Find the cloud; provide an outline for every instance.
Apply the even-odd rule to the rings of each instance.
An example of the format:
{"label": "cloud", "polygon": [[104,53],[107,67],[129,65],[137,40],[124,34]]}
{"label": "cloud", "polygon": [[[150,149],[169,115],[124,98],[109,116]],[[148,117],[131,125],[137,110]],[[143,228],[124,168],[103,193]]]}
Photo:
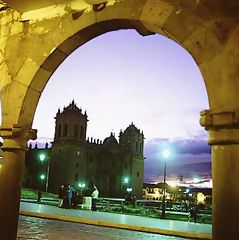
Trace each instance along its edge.
{"label": "cloud", "polygon": [[200,138],[200,135],[198,138],[190,139],[178,139],[172,140],[164,138],[156,138],[149,141],[145,144],[145,154],[147,155],[151,155],[151,154],[156,152],[160,149],[162,149],[165,147],[169,147],[173,149],[178,154],[190,154],[195,155],[206,154],[210,154],[211,152],[211,148],[208,144],[206,140]]}
{"label": "cloud", "polygon": [[43,138],[37,138],[37,140],[29,140],[27,144],[28,144],[28,147],[31,143],[32,148],[35,148],[37,144],[37,148],[45,148],[47,143],[47,147],[49,148],[53,145],[52,144],[53,139],[51,138],[45,137]]}

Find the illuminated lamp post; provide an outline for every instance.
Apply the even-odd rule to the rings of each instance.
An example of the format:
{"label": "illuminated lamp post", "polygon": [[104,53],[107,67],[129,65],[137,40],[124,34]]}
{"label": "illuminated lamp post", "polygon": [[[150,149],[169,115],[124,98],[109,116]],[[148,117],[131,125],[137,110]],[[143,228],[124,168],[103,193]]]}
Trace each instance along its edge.
{"label": "illuminated lamp post", "polygon": [[166,190],[166,165],[167,159],[168,159],[170,155],[170,151],[168,150],[164,150],[162,154],[163,154],[164,162],[164,171],[163,192],[162,207],[161,218],[164,219],[165,219],[165,210],[166,206],[165,206]]}
{"label": "illuminated lamp post", "polygon": [[42,183],[45,179],[46,178],[45,174],[40,174],[39,179],[40,177],[40,184],[41,186],[39,187],[37,201],[39,204],[41,202],[42,188],[41,189],[42,184]]}
{"label": "illuminated lamp post", "polygon": [[39,159],[41,163],[45,163],[43,162],[47,161],[47,166],[46,179],[45,188],[46,192],[48,192],[49,178],[49,169],[50,161],[49,157],[47,160],[47,154],[45,153],[40,153],[39,155]]}
{"label": "illuminated lamp post", "polygon": [[86,186],[85,183],[78,183],[78,186],[80,190],[80,195],[83,195],[83,190],[85,187]]}
{"label": "illuminated lamp post", "polygon": [[40,175],[40,180],[42,181],[47,177],[43,174]]}
{"label": "illuminated lamp post", "polygon": [[130,203],[132,192],[132,188],[130,187],[130,183],[128,175],[127,177],[126,175],[123,179],[123,183],[125,186],[124,190],[126,195],[125,196],[125,202],[126,204]]}
{"label": "illuminated lamp post", "polygon": [[123,183],[127,185],[129,182],[129,178],[128,177],[124,177]]}

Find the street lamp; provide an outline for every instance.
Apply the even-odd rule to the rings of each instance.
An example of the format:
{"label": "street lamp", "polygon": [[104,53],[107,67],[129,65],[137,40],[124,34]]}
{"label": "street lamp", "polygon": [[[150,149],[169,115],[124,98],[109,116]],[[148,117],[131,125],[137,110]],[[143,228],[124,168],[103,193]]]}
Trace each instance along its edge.
{"label": "street lamp", "polygon": [[42,181],[45,179],[45,175],[43,174],[42,175],[41,173],[40,178]]}
{"label": "street lamp", "polygon": [[78,185],[78,186],[80,190],[80,196],[83,196],[83,189],[85,188],[86,184],[84,183],[79,182]]}
{"label": "street lamp", "polygon": [[132,188],[129,187],[125,190],[129,193],[133,192],[132,191]]}
{"label": "street lamp", "polygon": [[129,182],[129,178],[128,177],[124,177],[123,183],[126,184],[130,183]]}
{"label": "street lamp", "polygon": [[85,187],[85,183],[78,183],[79,188],[84,188]]}
{"label": "street lamp", "polygon": [[42,154],[39,154],[39,158],[41,162],[44,162],[45,158],[46,160],[46,155],[44,153],[40,153]]}
{"label": "street lamp", "polygon": [[[41,185],[38,190],[37,202],[40,203],[41,201],[42,192]],[[42,183],[45,179],[46,178],[45,174],[40,174],[39,178],[40,178],[41,184],[42,186]]]}
{"label": "street lamp", "polygon": [[170,155],[170,152],[167,148],[166,150],[164,150],[162,154],[164,159],[164,175],[163,194],[162,205],[162,209],[161,218],[164,219],[165,217],[165,205],[166,189],[166,162]]}
{"label": "street lamp", "polygon": [[50,160],[47,156],[47,154],[43,152],[44,153],[40,153],[39,155],[39,159],[41,163],[45,163],[43,162],[47,161],[47,168],[46,179],[45,188],[46,192],[48,192],[49,178],[49,172]]}

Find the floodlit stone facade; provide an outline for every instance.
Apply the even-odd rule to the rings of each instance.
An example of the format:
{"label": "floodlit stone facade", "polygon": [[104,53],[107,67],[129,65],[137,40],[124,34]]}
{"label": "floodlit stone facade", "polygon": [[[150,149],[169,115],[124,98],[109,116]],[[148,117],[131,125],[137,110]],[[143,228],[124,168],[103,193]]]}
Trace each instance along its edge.
{"label": "floodlit stone facade", "polygon": [[[88,118],[87,114],[77,107],[73,100],[70,105],[64,108],[63,111],[58,110],[56,116],[55,135],[51,149],[47,145],[40,149],[36,146],[30,145],[30,148],[26,155],[25,180],[25,186],[32,188],[45,190],[47,188],[48,191],[58,193],[58,188],[63,184],[71,184],[77,189],[79,188],[78,183],[84,184],[87,186],[92,182],[96,185],[100,192],[100,196],[107,197],[125,197],[127,187],[132,188],[132,194],[137,196],[137,198],[142,198],[144,173],[144,159],[143,155],[144,141],[144,137],[143,132],[136,128],[133,123],[128,126],[125,131],[121,131],[119,135],[119,143],[112,132],[109,137],[105,138],[103,142],[92,138],[86,138],[87,134],[87,126]],[[47,177],[42,181],[40,179],[41,173]],[[44,160],[40,161],[41,154],[44,154]],[[127,176],[128,182],[123,181]],[[48,170],[48,163],[49,165],[49,173]]]}
{"label": "floodlit stone facade", "polygon": [[213,192],[213,238],[218,240],[223,239],[235,239],[239,234],[236,220],[239,214],[239,192],[235,192],[239,178],[239,166],[238,162],[239,154],[239,103],[238,98],[239,86],[238,82],[239,68],[239,4],[238,0],[180,0],[83,0],[48,0],[34,1],[0,0],[0,83],[2,114],[1,135],[4,139],[4,158],[0,178],[0,221],[5,232],[2,239],[15,239],[16,235],[22,174],[24,165],[26,145],[27,139],[36,138],[36,131],[31,128],[34,115],[39,99],[50,77],[55,70],[68,55],[77,48],[91,39],[107,32],[119,29],[134,29],[143,36],[151,34],[162,34],[172,39],[189,51],[195,60],[203,76],[208,95],[210,109],[201,113],[201,123],[209,132],[209,142],[212,146]]}

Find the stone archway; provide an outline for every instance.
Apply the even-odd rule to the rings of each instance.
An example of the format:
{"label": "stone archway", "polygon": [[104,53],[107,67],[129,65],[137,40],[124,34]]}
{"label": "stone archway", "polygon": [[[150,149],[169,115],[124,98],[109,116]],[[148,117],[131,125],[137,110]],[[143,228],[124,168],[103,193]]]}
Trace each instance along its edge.
{"label": "stone archway", "polygon": [[[24,164],[24,153],[27,139],[36,137],[36,132],[31,127],[36,107],[41,94],[51,75],[60,64],[72,51],[91,39],[109,31],[120,29],[135,29],[142,35],[157,33],[162,34],[176,41],[191,53],[203,74],[209,98],[210,110],[201,113],[201,124],[206,127],[210,135],[209,142],[212,146],[213,170],[213,179],[214,183],[213,194],[213,238],[218,239],[230,239],[239,234],[234,218],[237,219],[239,212],[238,200],[239,194],[235,191],[239,177],[239,166],[236,162],[239,155],[239,129],[239,106],[238,95],[239,85],[237,80],[239,71],[239,49],[235,47],[239,45],[239,4],[237,0],[213,0],[209,2],[205,0],[184,0],[180,1],[172,0],[114,0],[54,1],[54,6],[51,1],[45,0],[43,5],[33,4],[26,0],[22,6],[18,1],[6,0],[11,7],[4,3],[0,4],[0,19],[1,33],[0,50],[1,92],[2,114],[1,135],[4,139],[4,162],[0,177],[0,221],[5,223],[4,228],[6,232],[5,239],[16,239],[16,234],[22,171]],[[227,228],[228,232],[220,228],[221,224]]]}

